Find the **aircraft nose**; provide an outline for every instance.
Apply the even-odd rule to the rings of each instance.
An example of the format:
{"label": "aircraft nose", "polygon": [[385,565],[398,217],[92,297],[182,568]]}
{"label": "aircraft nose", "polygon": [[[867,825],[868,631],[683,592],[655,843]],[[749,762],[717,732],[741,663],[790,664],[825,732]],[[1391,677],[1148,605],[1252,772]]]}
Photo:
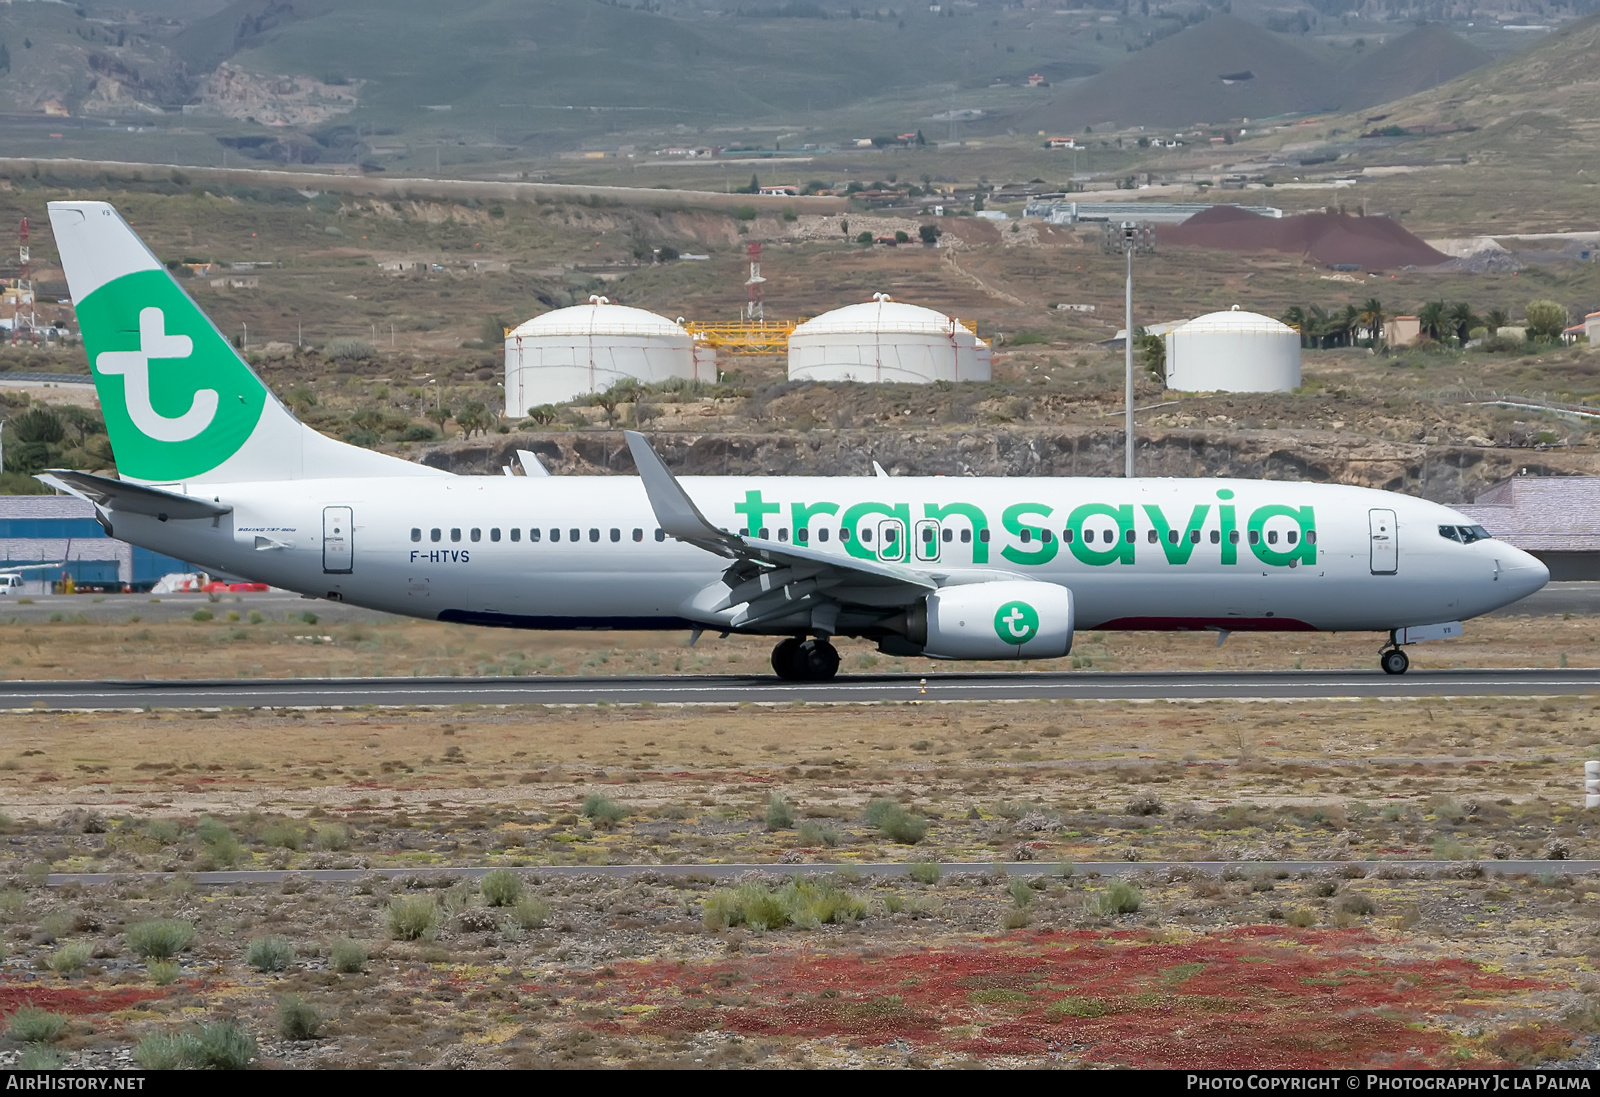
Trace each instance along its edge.
{"label": "aircraft nose", "polygon": [[1508,587],[1507,593],[1518,599],[1525,597],[1543,588],[1549,581],[1550,575],[1548,566],[1527,552],[1514,548],[1509,551],[1508,558],[1501,558],[1502,580]]}

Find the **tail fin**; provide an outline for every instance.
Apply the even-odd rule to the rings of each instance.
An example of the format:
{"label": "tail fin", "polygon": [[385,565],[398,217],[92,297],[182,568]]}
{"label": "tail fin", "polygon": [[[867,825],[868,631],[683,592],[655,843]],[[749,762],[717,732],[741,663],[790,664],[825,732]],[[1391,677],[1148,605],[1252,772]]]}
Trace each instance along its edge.
{"label": "tail fin", "polygon": [[328,439],[301,423],[270,391],[110,204],[100,202],[51,202],[49,212],[120,475],[127,480],[167,484],[194,480],[215,483],[345,477],[446,475],[440,471]]}

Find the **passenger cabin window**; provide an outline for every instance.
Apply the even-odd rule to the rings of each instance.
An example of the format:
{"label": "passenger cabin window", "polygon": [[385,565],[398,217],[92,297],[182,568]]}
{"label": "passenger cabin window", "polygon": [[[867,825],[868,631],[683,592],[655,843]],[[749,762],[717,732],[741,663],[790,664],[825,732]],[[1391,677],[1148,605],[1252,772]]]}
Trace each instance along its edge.
{"label": "passenger cabin window", "polygon": [[1219,530],[1211,530],[1209,539],[1212,544],[1219,544],[1221,539]]}
{"label": "passenger cabin window", "polygon": [[600,539],[600,529],[591,527],[589,531],[589,539],[591,543],[597,543]]}
{"label": "passenger cabin window", "polygon": [[1305,534],[1306,543],[1311,544],[1316,544],[1317,542],[1316,530],[1307,530]]}
{"label": "passenger cabin window", "polygon": [[663,529],[657,528],[654,532],[654,537],[657,542],[665,542],[666,536]]}
{"label": "passenger cabin window", "polygon": [[462,532],[460,528],[452,528],[450,531],[450,540],[453,542],[461,542]]}
{"label": "passenger cabin window", "polygon": [[1073,528],[1068,527],[1063,530],[1062,538],[1064,543],[1069,543],[1073,542],[1075,535]]}
{"label": "passenger cabin window", "polygon": [[632,532],[632,539],[636,542],[643,542],[643,532],[642,528],[635,528]]}
{"label": "passenger cabin window", "polygon": [[1276,544],[1278,540],[1278,534],[1276,530],[1267,531],[1267,544]]}
{"label": "passenger cabin window", "polygon": [[1189,539],[1192,544],[1199,544],[1201,540],[1201,532],[1198,530],[1191,530],[1189,533]]}
{"label": "passenger cabin window", "polygon": [[941,534],[943,543],[951,543],[953,540],[953,531],[949,529],[944,529]]}
{"label": "passenger cabin window", "polygon": [[441,539],[441,528],[432,528],[430,531],[430,541],[435,542],[439,542]]}
{"label": "passenger cabin window", "polygon": [[859,532],[859,540],[865,543],[870,543],[872,539],[872,532],[870,528],[862,528]]}
{"label": "passenger cabin window", "polygon": [[841,528],[839,531],[839,540],[842,542],[848,542],[850,539],[850,530],[847,528]]}
{"label": "passenger cabin window", "polygon": [[1238,530],[1231,530],[1229,533],[1229,540],[1230,544],[1238,544],[1240,540],[1240,535]]}
{"label": "passenger cabin window", "polygon": [[[1136,539],[1135,531],[1130,529],[1126,533],[1126,539],[1129,543],[1133,543]],[[1110,539],[1115,540],[1114,535]]]}
{"label": "passenger cabin window", "polygon": [[552,528],[550,531],[550,541],[554,543],[561,541],[561,531],[557,528]]}
{"label": "passenger cabin window", "polygon": [[1298,532],[1292,530],[1286,532],[1285,536],[1287,541],[1290,545],[1297,543],[1298,539]]}
{"label": "passenger cabin window", "polygon": [[569,540],[573,542],[577,542],[581,540],[581,530],[575,528],[569,529]]}
{"label": "passenger cabin window", "polygon": [[1157,531],[1153,529],[1147,531],[1147,542],[1151,544],[1157,543],[1158,539]]}
{"label": "passenger cabin window", "polygon": [[760,539],[766,540],[770,539],[768,527],[760,527],[759,534]]}
{"label": "passenger cabin window", "polygon": [[1020,540],[1023,544],[1027,544],[1031,542],[1032,536],[1031,531],[1027,529],[1023,529],[1020,534]]}
{"label": "passenger cabin window", "polygon": [[499,542],[501,539],[501,531],[498,527],[490,529],[490,538],[491,542]]}
{"label": "passenger cabin window", "polygon": [[609,534],[611,542],[616,543],[620,542],[621,538],[621,530],[618,528],[611,528]]}
{"label": "passenger cabin window", "polygon": [[984,543],[990,543],[990,530],[986,528],[979,531],[979,540]]}
{"label": "passenger cabin window", "polygon": [[[520,542],[521,538],[521,529],[513,527],[509,531],[509,537],[512,542]],[[538,531],[531,531],[535,533]]]}
{"label": "passenger cabin window", "polygon": [[420,528],[412,528],[410,532],[410,540],[413,542],[421,542],[422,532]]}
{"label": "passenger cabin window", "polygon": [[788,529],[786,528],[780,527],[778,531],[778,540],[781,542],[788,542]]}
{"label": "passenger cabin window", "polygon": [[969,529],[964,529],[960,531],[960,539],[961,543],[966,544],[970,543],[972,539],[972,531]]}
{"label": "passenger cabin window", "polygon": [[542,530],[538,528],[529,528],[528,535],[530,543],[536,543],[541,540]]}
{"label": "passenger cabin window", "polygon": [[829,529],[825,527],[819,529],[818,534],[819,541],[826,543],[829,538]]}
{"label": "passenger cabin window", "polygon": [[1259,531],[1251,530],[1248,535],[1249,544],[1253,545],[1258,544],[1260,540],[1260,535]]}
{"label": "passenger cabin window", "polygon": [[481,529],[475,527],[470,529],[470,540],[475,543],[481,541]]}
{"label": "passenger cabin window", "polygon": [[1040,537],[1042,542],[1048,544],[1053,542],[1053,534],[1051,530],[1045,529],[1040,530]]}
{"label": "passenger cabin window", "polygon": [[809,530],[805,527],[801,527],[795,531],[795,538],[797,543],[804,544],[808,542],[809,538]]}

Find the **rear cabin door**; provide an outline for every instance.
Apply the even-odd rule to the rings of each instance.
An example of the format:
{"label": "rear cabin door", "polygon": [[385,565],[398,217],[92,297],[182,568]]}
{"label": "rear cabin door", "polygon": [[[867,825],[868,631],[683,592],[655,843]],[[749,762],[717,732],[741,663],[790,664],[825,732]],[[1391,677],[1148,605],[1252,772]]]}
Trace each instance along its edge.
{"label": "rear cabin door", "polygon": [[1398,556],[1397,530],[1395,512],[1387,509],[1374,509],[1369,511],[1370,545],[1370,569],[1373,574],[1393,574],[1397,572]]}
{"label": "rear cabin door", "polygon": [[323,529],[323,568],[325,573],[351,573],[353,564],[352,507],[329,506],[324,508]]}

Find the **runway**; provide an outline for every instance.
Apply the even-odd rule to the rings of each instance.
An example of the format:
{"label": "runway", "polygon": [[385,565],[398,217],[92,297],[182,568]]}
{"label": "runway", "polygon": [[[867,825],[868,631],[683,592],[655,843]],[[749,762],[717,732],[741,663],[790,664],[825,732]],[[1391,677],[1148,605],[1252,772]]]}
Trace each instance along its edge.
{"label": "runway", "polygon": [[749,676],[393,678],[0,682],[0,709],[56,709],[227,708],[494,705],[836,703],[1067,700],[1120,701],[1373,699],[1506,696],[1519,697],[1600,693],[1600,670],[1513,669],[1507,670],[1416,670],[1399,677],[1373,671],[1289,671],[1150,673],[1021,673],[842,676],[830,682],[806,683]]}

